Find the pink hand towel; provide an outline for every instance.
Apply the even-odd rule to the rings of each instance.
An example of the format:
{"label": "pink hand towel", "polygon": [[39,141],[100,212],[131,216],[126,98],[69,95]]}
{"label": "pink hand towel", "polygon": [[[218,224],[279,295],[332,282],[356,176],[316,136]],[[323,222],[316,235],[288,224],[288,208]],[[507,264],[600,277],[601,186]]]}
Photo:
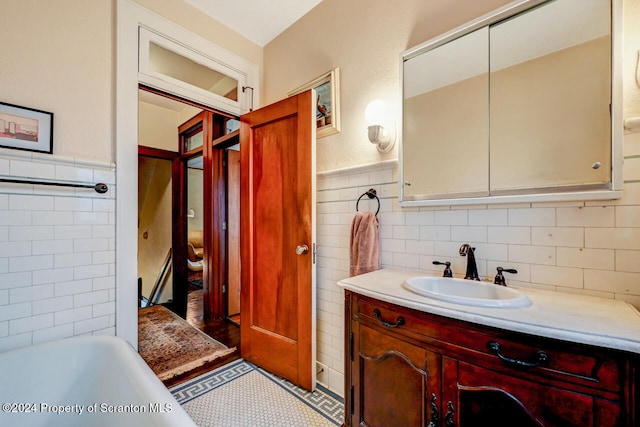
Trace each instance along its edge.
{"label": "pink hand towel", "polygon": [[350,241],[350,276],[355,276],[380,269],[379,250],[379,220],[373,212],[356,212],[352,223]]}

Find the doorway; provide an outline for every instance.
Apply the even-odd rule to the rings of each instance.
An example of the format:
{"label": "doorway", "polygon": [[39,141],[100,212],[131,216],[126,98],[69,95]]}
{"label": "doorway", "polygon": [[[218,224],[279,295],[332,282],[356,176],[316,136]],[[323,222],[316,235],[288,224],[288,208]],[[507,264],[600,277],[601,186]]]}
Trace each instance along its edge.
{"label": "doorway", "polygon": [[[229,314],[239,315],[239,303],[228,297],[230,290],[239,291],[239,166],[228,169],[228,156],[238,155],[239,121],[234,116],[141,86],[139,92],[140,152],[139,171],[139,258],[140,296],[144,304],[164,304],[181,317],[191,319],[201,330],[209,322],[226,321]],[[162,244],[157,243],[156,236],[163,236]],[[159,283],[157,291],[151,295],[155,283]],[[151,259],[151,263],[141,261]]]}
{"label": "doorway", "polygon": [[138,294],[139,307],[144,307],[155,304],[164,303],[172,300],[172,285],[173,281],[172,260],[172,163],[177,154],[172,152],[152,151],[147,149],[140,151],[138,159]]}

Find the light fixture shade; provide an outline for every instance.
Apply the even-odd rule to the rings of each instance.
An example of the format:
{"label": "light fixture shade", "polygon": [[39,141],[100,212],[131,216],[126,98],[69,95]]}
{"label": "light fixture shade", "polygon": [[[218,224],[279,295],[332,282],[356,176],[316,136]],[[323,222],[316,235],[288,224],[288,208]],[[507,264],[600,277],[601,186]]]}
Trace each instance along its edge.
{"label": "light fixture shade", "polygon": [[368,126],[375,125],[384,125],[388,120],[388,114],[386,105],[383,101],[379,100],[375,100],[370,102],[367,106],[365,110],[365,116]]}

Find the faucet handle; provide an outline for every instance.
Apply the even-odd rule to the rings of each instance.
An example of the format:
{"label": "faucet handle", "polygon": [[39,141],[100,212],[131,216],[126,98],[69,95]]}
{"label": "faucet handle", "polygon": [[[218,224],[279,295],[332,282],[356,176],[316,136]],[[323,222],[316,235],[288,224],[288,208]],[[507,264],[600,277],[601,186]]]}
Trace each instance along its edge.
{"label": "faucet handle", "polygon": [[443,277],[453,277],[452,271],[450,267],[451,263],[447,261],[448,262],[433,261],[433,264],[436,265],[445,265],[445,268],[443,273]]}
{"label": "faucet handle", "polygon": [[504,269],[504,268],[500,266],[498,267],[497,268],[497,273],[494,279],[494,284],[505,286],[506,286],[506,281],[503,275],[503,272],[505,272],[513,274],[517,274],[517,270],[513,269]]}

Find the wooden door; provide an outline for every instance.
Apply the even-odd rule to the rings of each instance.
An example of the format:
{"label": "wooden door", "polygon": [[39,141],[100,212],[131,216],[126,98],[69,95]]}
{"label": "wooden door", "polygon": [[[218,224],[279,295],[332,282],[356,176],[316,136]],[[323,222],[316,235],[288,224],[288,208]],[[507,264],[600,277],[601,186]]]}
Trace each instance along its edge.
{"label": "wooden door", "polygon": [[240,248],[240,152],[236,150],[227,150],[227,224],[228,242],[227,255],[228,259],[227,298],[227,314],[229,317],[240,314],[241,265]]}
{"label": "wooden door", "polygon": [[315,100],[311,90],[241,116],[241,233],[242,275],[241,304],[242,310],[241,333],[241,354],[243,358],[311,391],[315,388],[315,268],[314,262],[315,166],[315,124],[313,116]]}

